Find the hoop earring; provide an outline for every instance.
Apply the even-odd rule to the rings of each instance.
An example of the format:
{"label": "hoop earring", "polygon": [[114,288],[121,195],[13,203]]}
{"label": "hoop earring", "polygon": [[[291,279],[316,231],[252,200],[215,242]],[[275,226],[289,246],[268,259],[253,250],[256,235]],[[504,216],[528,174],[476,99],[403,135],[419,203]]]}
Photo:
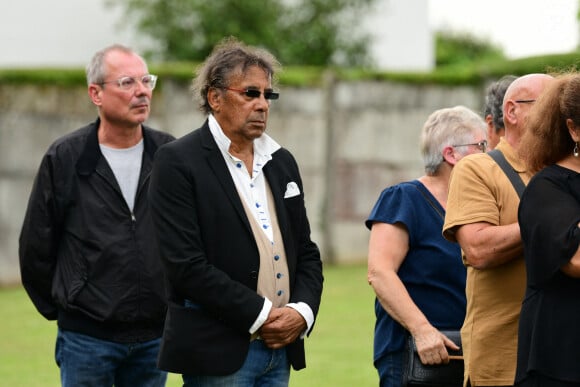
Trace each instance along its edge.
{"label": "hoop earring", "polygon": [[578,142],[576,142],[575,145],[573,152],[574,157],[579,157],[580,153],[579,154],[579,149]]}

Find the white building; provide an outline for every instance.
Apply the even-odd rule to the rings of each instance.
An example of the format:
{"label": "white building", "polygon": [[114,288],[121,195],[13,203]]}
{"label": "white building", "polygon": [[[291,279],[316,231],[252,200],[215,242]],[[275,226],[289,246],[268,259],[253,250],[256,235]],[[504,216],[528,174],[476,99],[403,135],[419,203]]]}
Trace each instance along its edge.
{"label": "white building", "polygon": [[371,32],[374,38],[371,50],[378,68],[393,71],[428,71],[434,68],[435,62],[435,48],[434,34],[430,26],[428,0],[377,0],[376,11],[370,14],[364,24]]}

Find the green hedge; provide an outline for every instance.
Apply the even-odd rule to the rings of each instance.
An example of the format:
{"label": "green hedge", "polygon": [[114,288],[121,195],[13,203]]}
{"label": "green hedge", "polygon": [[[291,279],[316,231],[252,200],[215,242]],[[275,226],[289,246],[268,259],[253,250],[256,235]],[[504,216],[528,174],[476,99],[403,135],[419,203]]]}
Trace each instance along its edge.
{"label": "green hedge", "polygon": [[[280,84],[291,86],[317,86],[323,83],[326,75],[330,72],[339,80],[388,80],[412,83],[459,85],[480,84],[488,79],[495,79],[507,74],[521,75],[525,73],[575,71],[580,61],[580,56],[578,52],[531,57],[524,59],[474,63],[469,65],[441,67],[431,72],[385,72],[367,69],[322,68],[312,67],[285,67],[279,76]],[[69,86],[79,86],[85,83],[84,68],[26,68],[24,69],[0,69],[0,84],[39,84]],[[188,82],[192,79],[197,63],[165,63],[151,65],[151,72],[156,73],[162,78]]]}

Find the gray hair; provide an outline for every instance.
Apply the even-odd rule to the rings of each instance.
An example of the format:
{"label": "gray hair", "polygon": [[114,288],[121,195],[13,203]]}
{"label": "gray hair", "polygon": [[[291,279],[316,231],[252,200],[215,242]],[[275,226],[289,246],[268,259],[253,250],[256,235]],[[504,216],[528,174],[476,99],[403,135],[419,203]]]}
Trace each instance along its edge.
{"label": "gray hair", "polygon": [[[478,134],[480,134],[486,137],[486,126],[485,122],[478,114],[464,106],[457,106],[449,108],[445,108],[434,111],[427,119],[422,129],[420,140],[420,148],[424,164],[426,174],[431,175],[435,174],[443,161],[442,154],[445,147],[461,144],[465,144],[474,143]],[[468,151],[467,147],[462,147],[457,149],[462,155],[466,155]]]}
{"label": "gray hair", "polygon": [[207,95],[210,88],[217,88],[222,89],[228,86],[231,76],[238,72],[244,73],[250,67],[257,66],[264,70],[273,82],[275,81],[274,75],[280,68],[280,63],[271,53],[264,49],[246,45],[232,37],[223,39],[219,44],[215,46],[211,54],[197,70],[197,74],[193,81],[191,89],[195,97],[200,99],[199,107],[201,111],[207,114],[211,113],[211,107],[209,104]]}
{"label": "gray hair", "polygon": [[[88,85],[93,84],[98,84],[104,82],[107,75],[107,70],[105,64],[105,58],[108,53],[112,51],[118,51],[123,52],[129,54],[133,54],[137,55],[132,49],[123,45],[119,44],[115,44],[104,48],[96,52],[93,56],[90,62],[86,67],[86,76]],[[143,61],[144,65],[145,63],[144,59]]]}
{"label": "gray hair", "polygon": [[496,132],[504,128],[503,115],[503,101],[506,90],[509,86],[517,77],[513,75],[505,75],[497,81],[489,85],[486,90],[485,101],[483,112],[484,119],[489,114],[492,118],[492,122]]}

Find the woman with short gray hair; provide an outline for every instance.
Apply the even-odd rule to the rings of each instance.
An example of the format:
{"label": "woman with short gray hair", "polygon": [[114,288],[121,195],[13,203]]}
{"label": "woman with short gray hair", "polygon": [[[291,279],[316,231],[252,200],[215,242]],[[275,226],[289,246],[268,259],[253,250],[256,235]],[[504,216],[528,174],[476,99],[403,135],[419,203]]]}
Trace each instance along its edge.
{"label": "woman with short gray hair", "polygon": [[481,117],[466,107],[456,106],[435,111],[428,118],[423,127],[420,139],[420,147],[424,163],[425,175],[415,180],[394,185],[384,189],[365,223],[370,230],[368,258],[368,280],[376,295],[375,309],[376,319],[374,346],[374,364],[379,374],[381,387],[401,387],[405,343],[410,335],[414,338],[421,362],[425,364],[449,363],[448,349],[457,350],[458,346],[440,331],[445,330],[459,330],[464,320],[466,303],[465,294],[466,269],[463,265],[459,246],[443,239],[442,232],[450,174],[455,164],[462,158],[473,153],[486,151],[486,125]]}

